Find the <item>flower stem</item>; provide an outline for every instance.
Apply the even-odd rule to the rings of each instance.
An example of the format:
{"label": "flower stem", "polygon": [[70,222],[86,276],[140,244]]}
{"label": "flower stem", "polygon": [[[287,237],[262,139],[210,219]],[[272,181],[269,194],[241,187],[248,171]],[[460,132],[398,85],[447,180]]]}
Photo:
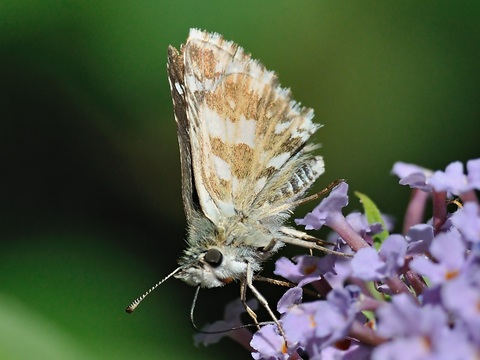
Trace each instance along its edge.
{"label": "flower stem", "polygon": [[368,345],[375,346],[381,344],[387,340],[380,336],[376,331],[369,327],[362,325],[359,321],[354,321],[351,326],[349,336],[353,337],[363,343]]}
{"label": "flower stem", "polygon": [[447,217],[446,193],[447,192],[441,191],[443,192],[433,192],[433,221],[434,233],[437,234],[441,231],[441,228],[445,222]]}
{"label": "flower stem", "polygon": [[419,189],[413,189],[411,195],[410,201],[407,208],[404,219],[403,230],[403,234],[406,234],[412,226],[423,222],[425,208],[429,193]]}
{"label": "flower stem", "polygon": [[345,217],[339,212],[333,214],[329,217],[328,226],[338,233],[341,238],[356,252],[362,248],[371,246],[348,224],[348,223]]}

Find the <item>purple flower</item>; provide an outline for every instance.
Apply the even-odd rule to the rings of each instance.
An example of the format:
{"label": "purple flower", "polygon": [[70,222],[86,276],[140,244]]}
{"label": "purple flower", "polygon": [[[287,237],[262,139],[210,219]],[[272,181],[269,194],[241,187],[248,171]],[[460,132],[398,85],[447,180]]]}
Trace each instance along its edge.
{"label": "purple flower", "polygon": [[458,196],[473,189],[480,189],[480,159],[467,161],[467,167],[468,175],[464,174],[463,164],[457,161],[450,164],[446,167],[445,171],[436,171],[427,182],[437,191],[446,191]]}
{"label": "purple flower", "polygon": [[465,276],[461,276],[447,283],[442,287],[441,292],[443,303],[448,310],[458,318],[462,320],[476,344],[480,347],[480,289],[479,284],[474,284]]}
{"label": "purple flower", "polygon": [[291,341],[301,346],[310,355],[317,353],[322,349],[346,337],[357,313],[357,304],[351,293],[346,289],[332,290],[327,296],[327,300],[304,303],[293,307],[283,316],[281,321],[287,337]]}
{"label": "purple flower", "polygon": [[348,184],[342,182],[331,191],[328,197],[324,198],[318,206],[314,208],[314,210],[306,215],[303,219],[296,219],[295,221],[297,225],[304,225],[306,230],[319,229],[324,225],[328,226],[338,233],[341,238],[355,251],[358,251],[360,248],[369,246],[364,239],[356,233],[354,229],[349,225],[342,213],[342,208],[348,204]]}
{"label": "purple flower", "polygon": [[447,327],[442,327],[440,331],[436,331],[434,336],[428,333],[420,335],[414,335],[392,339],[392,340],[377,347],[373,350],[372,357],[373,360],[382,360],[386,359],[393,360],[453,360],[476,359],[478,356],[478,350],[469,342],[465,332],[461,329],[451,329]]}
{"label": "purple flower", "polygon": [[385,277],[385,273],[386,265],[380,258],[376,250],[372,247],[368,247],[359,250],[351,261],[352,272],[352,276],[356,277],[365,281],[374,281],[386,278]]}
{"label": "purple flower", "polygon": [[422,308],[407,294],[399,294],[392,297],[391,303],[386,303],[376,311],[379,319],[378,326],[378,332],[382,335],[388,338],[393,337],[404,337],[428,334],[434,335],[435,331],[447,326],[447,316],[440,306],[433,306],[427,305]]}
{"label": "purple flower", "polygon": [[301,287],[297,286],[287,290],[280,300],[278,301],[277,306],[277,310],[280,314],[284,314],[286,312],[294,306],[300,304],[302,300],[303,295],[303,291]]}
{"label": "purple flower", "polygon": [[404,264],[404,258],[406,254],[407,246],[406,240],[404,236],[397,234],[393,234],[388,237],[383,243],[380,248],[379,255],[385,262],[387,267],[386,269],[386,273],[391,275],[395,274],[398,269]]}
{"label": "purple flower", "polygon": [[365,281],[380,281],[390,277],[395,274],[398,269],[403,265],[407,247],[405,239],[403,236],[394,234],[389,236],[383,243],[379,253],[372,247],[361,249],[357,252],[351,262],[352,270],[352,276],[356,277]]}
{"label": "purple flower", "polygon": [[437,359],[441,360],[462,359],[474,359],[476,350],[473,344],[469,342],[468,335],[464,328],[460,327],[451,328],[447,315],[441,306],[426,305],[420,308],[407,293],[392,297],[392,303],[387,303],[377,311],[379,320],[378,325],[378,332],[385,337],[392,338],[389,342],[382,344],[374,349],[372,359],[377,360],[390,359],[397,360]]}
{"label": "purple flower", "polygon": [[[377,234],[378,234],[384,230],[381,223],[377,223],[369,224],[369,223],[365,215],[359,212],[353,212],[344,217],[353,230],[363,238],[370,244],[374,243],[373,242],[372,237]],[[394,226],[394,222],[392,218],[388,215],[382,214],[382,220],[384,221],[387,231],[391,231]],[[340,239],[343,243],[343,239],[338,237],[340,236],[337,233],[333,232],[329,234],[327,239],[332,242],[338,241]]]}
{"label": "purple flower", "polygon": [[[474,189],[480,189],[480,158],[466,162],[467,175],[460,162],[451,163],[444,171],[432,172],[412,164],[396,163],[392,171],[400,177],[400,183],[414,188],[406,214],[402,232],[407,235],[394,234],[387,237],[378,251],[368,244],[374,235],[383,230],[381,224],[369,224],[364,214],[356,212],[344,217],[341,210],[348,204],[347,183],[341,183],[305,217],[295,221],[309,230],[318,229],[325,225],[332,229],[331,239],[335,236],[333,250],[352,255],[344,257],[328,255],[321,258],[303,255],[289,259],[281,258],[276,261],[274,273],[298,285],[287,290],[277,304],[281,329],[273,324],[263,326],[254,335],[245,328],[219,334],[196,334],[195,341],[206,345],[217,342],[224,336],[229,336],[250,350],[254,359],[365,360],[369,359],[414,360],[460,360],[480,357],[480,206]],[[245,311],[239,300],[227,306],[224,319],[208,326],[206,331],[221,331],[241,326],[240,315]],[[464,205],[449,216],[446,203],[448,193],[459,195]],[[422,223],[427,216],[425,204],[430,196],[433,200],[432,225]],[[310,299],[307,284],[321,296],[326,296],[326,300]],[[249,306],[256,309],[258,303],[250,301]],[[370,281],[379,281],[376,287],[370,286]]]}
{"label": "purple flower", "polygon": [[292,352],[285,346],[285,342],[282,336],[279,334],[275,325],[265,325],[258,331],[254,334],[250,344],[257,351],[252,353],[253,359],[283,359],[288,360]]}
{"label": "purple flower", "polygon": [[411,227],[407,233],[405,237],[407,242],[407,254],[409,255],[426,253],[430,246],[434,236],[433,226],[426,224],[419,224]]}
{"label": "purple flower", "polygon": [[[357,341],[353,340],[346,340],[335,346],[330,346],[321,351],[320,357],[317,358],[320,360],[367,360],[371,358],[372,348],[364,345]],[[314,359],[312,356],[310,359]]]}
{"label": "purple flower", "polygon": [[467,241],[474,243],[480,243],[480,218],[479,214],[480,210],[478,204],[471,202],[466,202],[462,208],[458,210],[452,215],[451,220],[454,226],[457,228]]}
{"label": "purple flower", "polygon": [[467,161],[466,165],[467,169],[468,175],[467,175],[469,183],[472,184],[472,187],[478,190],[480,189],[480,158],[478,159],[474,159]]}
{"label": "purple flower", "polygon": [[363,237],[367,234],[371,236],[379,233],[384,229],[380,223],[369,224],[367,219],[365,215],[359,212],[353,212],[346,216],[347,221],[350,225],[357,233]]}
{"label": "purple flower", "polygon": [[305,225],[305,230],[320,229],[324,224],[329,225],[333,219],[331,218],[336,216],[336,214],[341,213],[342,208],[348,205],[348,186],[346,183],[342,182],[332,190],[328,196],[322,200],[320,204],[316,207],[302,219],[296,219],[295,221],[297,225]]}
{"label": "purple flower", "polygon": [[441,233],[435,237],[430,248],[430,252],[437,262],[435,263],[423,257],[418,257],[412,260],[410,264],[410,268],[421,275],[427,276],[431,282],[433,286],[439,285],[458,276],[465,264],[465,254],[466,248],[464,243],[461,238],[460,233],[454,228],[446,233]]}
{"label": "purple flower", "polygon": [[320,279],[327,272],[335,273],[334,268],[334,258],[330,256],[326,256],[322,258],[304,255],[292,258],[296,262],[294,263],[285,257],[281,258],[276,261],[274,274],[281,276],[301,286],[303,286],[307,284]]}
{"label": "purple flower", "polygon": [[391,172],[400,178],[399,184],[403,185],[407,185],[411,187],[423,190],[427,192],[431,192],[431,186],[426,183],[428,179],[433,173],[431,170],[423,168],[413,164],[406,163],[400,162],[396,162]]}
{"label": "purple flower", "polygon": [[316,313],[321,310],[325,301],[316,301],[314,302],[303,303],[293,307],[282,316],[281,322],[288,340],[303,346],[311,341],[314,337],[317,324],[315,318]]}
{"label": "purple flower", "polygon": [[[350,262],[352,260],[348,258],[339,258],[336,259],[334,268],[336,273],[328,272],[324,274],[325,278],[332,288],[336,289],[343,288],[346,280],[351,276],[352,270]],[[329,256],[331,255],[326,255]]]}
{"label": "purple flower", "polygon": [[329,309],[325,306],[325,312],[317,311],[315,319],[318,324],[315,331],[316,337],[322,339],[324,346],[332,344],[337,341],[345,338],[348,334],[351,325],[355,319],[357,313],[356,300],[352,298],[352,295],[348,289],[333,289],[327,296],[327,301],[325,303]]}

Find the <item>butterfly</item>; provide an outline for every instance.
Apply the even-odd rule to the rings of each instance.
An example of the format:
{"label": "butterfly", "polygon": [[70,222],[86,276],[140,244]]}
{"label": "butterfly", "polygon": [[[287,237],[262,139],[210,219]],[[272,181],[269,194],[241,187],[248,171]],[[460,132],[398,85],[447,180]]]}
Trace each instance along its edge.
{"label": "butterfly", "polygon": [[314,113],[293,100],[289,90],[281,87],[274,72],[269,71],[234,42],[224,40],[220,34],[191,29],[186,43],[178,50],[171,46],[168,50],[168,74],[173,102],[181,160],[182,196],[187,223],[187,247],[179,260],[179,267],[129,306],[126,311],[132,312],[143,298],[172,275],[199,289],[220,287],[234,281],[240,282],[242,299],[250,316],[256,318],[245,302],[246,288],[250,289],[280,328],[279,322],[265,299],[253,285],[254,275],[262,269],[262,264],[287,243],[313,249],[323,249],[308,235],[285,225],[293,209],[301,203],[319,197],[317,193],[306,198],[305,193],[324,171],[324,159],[313,151],[319,147],[308,140],[321,126],[312,121]]}

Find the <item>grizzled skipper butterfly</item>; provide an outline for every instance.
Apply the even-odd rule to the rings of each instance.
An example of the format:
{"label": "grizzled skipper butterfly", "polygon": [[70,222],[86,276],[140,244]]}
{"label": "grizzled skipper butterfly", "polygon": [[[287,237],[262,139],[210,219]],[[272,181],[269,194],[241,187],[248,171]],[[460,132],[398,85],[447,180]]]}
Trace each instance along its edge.
{"label": "grizzled skipper butterfly", "polygon": [[[284,225],[294,208],[301,203],[318,198],[320,193],[305,198],[305,192],[324,171],[323,158],[311,152],[318,147],[307,142],[320,126],[312,122],[313,110],[303,107],[292,99],[290,91],[281,87],[274,72],[268,71],[235,43],[223,39],[221,35],[192,29],[185,44],[178,50],[170,46],[168,50],[168,73],[172,96],[180,150],[183,204],[188,224],[188,246],[179,260],[179,267],[129,306],[126,311],[131,313],[151,291],[172,276],[199,288],[220,287],[233,281],[241,282],[241,297],[245,304],[245,293],[248,287],[266,309],[283,334],[280,324],[264,298],[252,284],[254,275],[261,270],[262,264],[287,243],[325,251],[311,236]],[[247,310],[255,320],[255,313],[245,305]]]}

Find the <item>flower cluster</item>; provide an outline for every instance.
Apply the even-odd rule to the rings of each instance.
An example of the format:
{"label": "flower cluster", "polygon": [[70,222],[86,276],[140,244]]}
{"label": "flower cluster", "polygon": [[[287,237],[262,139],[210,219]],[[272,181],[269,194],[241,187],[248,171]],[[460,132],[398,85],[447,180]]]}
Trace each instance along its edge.
{"label": "flower cluster", "polygon": [[[295,285],[286,292],[276,306],[285,339],[275,324],[264,325],[252,336],[248,345],[254,359],[433,359],[480,359],[480,207],[475,191],[480,189],[480,158],[466,162],[467,175],[459,162],[452,163],[443,171],[430,171],[411,164],[396,163],[392,172],[400,178],[400,184],[411,186],[412,194],[405,216],[402,234],[389,234],[391,221],[373,206],[364,204],[365,214],[354,213],[344,217],[342,210],[348,203],[348,185],[342,182],[311,212],[295,222],[309,230],[317,230],[325,225],[334,230],[329,239],[334,241],[334,250],[341,251],[350,256],[342,257],[330,254],[319,257],[304,255],[291,259],[277,259],[275,273]],[[433,204],[433,214],[430,220],[424,222],[426,203],[431,197]],[[227,314],[238,325],[240,305],[234,314]],[[208,342],[208,335],[200,341]]]}

